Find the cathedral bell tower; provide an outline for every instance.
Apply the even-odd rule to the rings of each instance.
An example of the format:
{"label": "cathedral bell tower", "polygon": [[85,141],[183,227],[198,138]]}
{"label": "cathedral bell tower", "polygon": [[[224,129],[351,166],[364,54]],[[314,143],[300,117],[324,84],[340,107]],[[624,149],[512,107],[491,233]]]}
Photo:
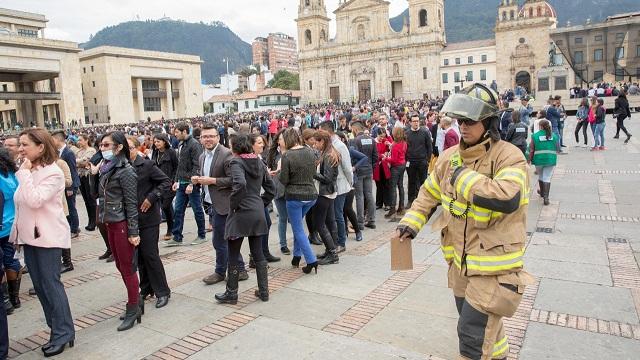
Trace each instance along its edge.
{"label": "cathedral bell tower", "polygon": [[296,19],[298,31],[298,49],[301,51],[317,49],[324,43],[328,42],[329,32],[329,22],[330,20],[327,16],[326,8],[323,0],[300,0],[298,11],[298,18]]}
{"label": "cathedral bell tower", "polygon": [[446,43],[444,16],[444,0],[408,0],[409,4],[409,15],[410,19],[409,30],[410,34],[429,34],[433,37],[432,41]]}

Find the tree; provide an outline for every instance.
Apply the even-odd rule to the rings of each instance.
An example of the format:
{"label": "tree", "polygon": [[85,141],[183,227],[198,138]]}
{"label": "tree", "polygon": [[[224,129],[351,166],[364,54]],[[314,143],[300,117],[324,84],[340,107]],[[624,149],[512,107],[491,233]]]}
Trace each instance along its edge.
{"label": "tree", "polygon": [[280,70],[275,74],[273,79],[268,82],[267,86],[271,88],[277,88],[287,90],[299,90],[300,88],[299,74],[290,72],[286,70]]}

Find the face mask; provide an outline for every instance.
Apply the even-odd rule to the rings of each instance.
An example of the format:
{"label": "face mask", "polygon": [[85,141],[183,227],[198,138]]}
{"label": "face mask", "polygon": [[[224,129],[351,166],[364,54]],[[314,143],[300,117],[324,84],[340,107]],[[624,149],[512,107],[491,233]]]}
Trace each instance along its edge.
{"label": "face mask", "polygon": [[102,157],[107,161],[109,161],[113,159],[114,157],[113,150],[105,150],[107,151],[102,151]]}

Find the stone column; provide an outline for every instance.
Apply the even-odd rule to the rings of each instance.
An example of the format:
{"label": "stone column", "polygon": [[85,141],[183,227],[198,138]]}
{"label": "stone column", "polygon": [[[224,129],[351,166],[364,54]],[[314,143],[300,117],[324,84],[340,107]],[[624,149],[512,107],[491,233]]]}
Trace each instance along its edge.
{"label": "stone column", "polygon": [[172,84],[171,80],[165,80],[166,100],[166,111],[162,112],[165,114],[165,120],[172,119],[176,116],[173,115],[172,100],[173,96],[172,95]]}
{"label": "stone column", "polygon": [[35,110],[36,118],[35,117],[36,122],[36,126],[40,127],[44,127],[44,110],[43,101],[41,100],[36,100],[38,101],[34,101]]}
{"label": "stone column", "polygon": [[142,120],[142,121],[146,120],[144,114],[144,103],[143,99],[144,99],[143,95],[142,80],[141,78],[137,78],[136,81],[137,94],[138,108],[138,120]]}

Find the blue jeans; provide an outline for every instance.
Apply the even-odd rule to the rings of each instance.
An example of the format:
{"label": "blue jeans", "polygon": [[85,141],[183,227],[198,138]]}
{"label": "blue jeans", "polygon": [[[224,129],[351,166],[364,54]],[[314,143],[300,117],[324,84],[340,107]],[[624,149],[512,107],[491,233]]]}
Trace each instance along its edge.
{"label": "blue jeans", "polygon": [[173,238],[176,242],[182,242],[183,238],[182,234],[184,223],[184,218],[188,200],[194,213],[195,218],[198,230],[198,238],[205,238],[205,226],[204,211],[202,206],[200,190],[199,186],[194,186],[192,193],[187,195],[185,191],[188,184],[180,184],[177,190],[175,199],[174,220],[174,224],[172,232]]}
{"label": "blue jeans", "polygon": [[15,253],[15,249],[13,244],[9,243],[9,236],[0,238],[0,249],[3,255],[1,257],[3,266],[5,270],[12,270],[17,272],[20,271],[21,267],[20,261],[14,258]]}
{"label": "blue jeans", "polygon": [[315,254],[311,246],[307,235],[304,229],[303,218],[315,203],[317,200],[307,201],[286,200],[287,212],[291,225],[294,236],[294,243],[293,256],[299,256],[303,255],[307,264],[313,263],[317,261]]}
{"label": "blue jeans", "polygon": [[595,142],[594,147],[604,147],[604,135],[605,125],[607,125],[603,122],[604,123],[597,123],[593,124],[592,128]]}
{"label": "blue jeans", "polygon": [[[223,215],[217,214],[212,205],[211,210],[210,221],[213,225],[212,243],[216,254],[216,259],[215,272],[222,276],[226,275],[229,257],[229,249],[228,240],[224,237],[227,215]],[[238,264],[241,270],[245,270],[245,265],[241,253],[238,256]]]}
{"label": "blue jeans", "polygon": [[344,210],[345,202],[347,194],[336,195],[337,196],[334,202],[334,210],[337,227],[338,232],[337,245],[345,247],[346,245],[347,234],[346,229],[346,224],[344,218]]}
{"label": "blue jeans", "polygon": [[558,124],[558,130],[560,145],[562,146],[564,145],[563,138],[564,129],[565,121],[559,121]]}
{"label": "blue jeans", "polygon": [[[375,200],[372,193],[372,174],[360,175],[354,185],[355,189],[356,206],[358,225],[362,228],[365,223],[375,223]],[[366,213],[366,219],[365,216],[365,211]]]}
{"label": "blue jeans", "polygon": [[552,131],[556,136],[557,137],[556,148],[557,151],[560,152],[562,151],[561,146],[561,142],[559,130],[556,128],[557,129],[553,129]]}
{"label": "blue jeans", "polygon": [[278,215],[278,231],[280,246],[281,248],[287,246],[287,241],[286,234],[288,219],[286,201],[284,197],[282,197],[274,200]]}
{"label": "blue jeans", "polygon": [[76,207],[76,199],[77,189],[73,189],[73,195],[69,196],[66,196],[66,189],[65,192],[65,196],[68,207],[69,215],[66,217],[69,224],[71,233],[75,233],[79,232],[79,220],[78,213]]}

